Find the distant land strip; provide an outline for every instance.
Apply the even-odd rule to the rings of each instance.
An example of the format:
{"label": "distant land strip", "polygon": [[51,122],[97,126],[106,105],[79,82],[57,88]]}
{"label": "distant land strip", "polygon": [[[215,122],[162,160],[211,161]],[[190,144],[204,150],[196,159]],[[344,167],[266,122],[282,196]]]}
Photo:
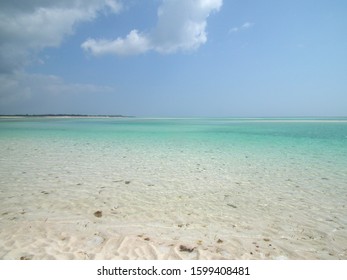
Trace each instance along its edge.
{"label": "distant land strip", "polygon": [[91,118],[94,117],[98,117],[121,118],[130,118],[135,116],[114,115],[98,115],[80,114],[15,114],[7,115],[9,114],[4,115],[0,114],[0,117],[87,117]]}

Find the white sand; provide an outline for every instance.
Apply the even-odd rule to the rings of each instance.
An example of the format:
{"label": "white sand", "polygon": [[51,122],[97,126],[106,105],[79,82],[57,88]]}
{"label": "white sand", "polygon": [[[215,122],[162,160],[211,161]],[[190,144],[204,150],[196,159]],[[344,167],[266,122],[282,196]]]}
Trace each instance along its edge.
{"label": "white sand", "polygon": [[[12,147],[1,150],[0,193],[0,259],[7,259],[313,259],[347,259],[347,217],[345,184],[338,183],[332,188],[324,188],[337,174],[322,179],[318,167],[307,170],[296,169],[289,164],[269,166],[263,162],[250,166],[246,158],[236,158],[226,163],[223,159],[189,154],[189,149],[183,149],[181,156],[171,155],[169,149],[164,153],[152,154],[148,159],[148,151],[139,152],[124,148],[116,150],[98,146],[73,147],[72,142],[53,147],[39,142],[30,144],[13,143]],[[97,211],[103,212],[99,218],[94,215]]]}

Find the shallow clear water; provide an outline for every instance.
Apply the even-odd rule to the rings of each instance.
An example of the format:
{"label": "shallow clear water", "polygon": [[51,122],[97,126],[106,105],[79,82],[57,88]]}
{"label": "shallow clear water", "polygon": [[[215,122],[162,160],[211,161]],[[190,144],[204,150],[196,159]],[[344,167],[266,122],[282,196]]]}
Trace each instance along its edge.
{"label": "shallow clear water", "polygon": [[[116,151],[128,150],[143,156],[142,160],[156,159],[160,155],[181,158],[182,154],[208,161],[213,157],[218,161],[225,164],[246,163],[251,166],[260,163],[271,166],[276,165],[277,167],[291,165],[293,169],[310,168],[317,168],[328,177],[329,173],[340,174],[343,180],[347,167],[347,119],[338,120],[282,119],[183,119],[77,119],[28,118],[22,119],[0,120],[0,138],[2,149],[2,154],[6,155],[6,146],[20,145],[17,152],[23,152],[37,146],[42,148],[46,146],[56,153],[62,152],[75,153],[98,156],[99,152],[112,154]],[[91,145],[94,149],[84,149]]]}
{"label": "shallow clear water", "polygon": [[[142,234],[144,230],[155,239],[168,241],[184,239],[189,242],[205,239],[212,244],[217,237],[229,241],[230,250],[221,251],[219,256],[227,258],[283,258],[347,258],[346,218],[347,180],[347,119],[197,119],[81,118],[14,118],[0,120],[0,172],[1,210],[6,214],[9,210],[30,212],[38,211],[40,203],[54,210],[51,218],[58,219],[69,210],[76,219],[85,212],[104,207],[106,212],[113,208],[121,209],[122,215],[104,222],[122,225],[108,230],[106,236],[113,233]],[[267,252],[250,254],[252,244],[268,236],[277,243],[279,253]],[[40,201],[40,192],[56,192],[56,196],[51,200]],[[23,198],[14,202],[9,197],[17,196],[25,197],[26,192],[34,195],[33,199]],[[232,253],[237,246],[248,249],[244,252]],[[107,194],[99,197],[106,188]]]}

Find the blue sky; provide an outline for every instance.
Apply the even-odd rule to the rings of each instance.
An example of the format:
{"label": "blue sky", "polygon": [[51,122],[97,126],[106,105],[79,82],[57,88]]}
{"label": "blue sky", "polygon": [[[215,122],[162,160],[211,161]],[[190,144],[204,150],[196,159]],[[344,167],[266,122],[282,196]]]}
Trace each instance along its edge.
{"label": "blue sky", "polygon": [[261,1],[239,0],[157,0],[150,1],[130,0],[76,0],[48,1],[39,0],[17,1],[2,0],[0,4],[0,114],[34,114],[57,113],[96,114],[118,114],[140,116],[176,117],[281,116],[347,116],[347,2],[342,0],[286,0],[282,1],[268,0]]}

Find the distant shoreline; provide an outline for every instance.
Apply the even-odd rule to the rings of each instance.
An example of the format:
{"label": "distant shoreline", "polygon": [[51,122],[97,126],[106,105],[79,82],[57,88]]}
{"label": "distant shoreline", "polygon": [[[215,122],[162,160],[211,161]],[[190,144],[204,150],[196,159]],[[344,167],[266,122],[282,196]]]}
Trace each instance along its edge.
{"label": "distant shoreline", "polygon": [[[14,114],[12,115],[0,114],[0,119],[21,118],[54,118],[58,119],[71,118],[105,118],[103,119],[110,118],[131,119],[135,118],[151,120],[156,120],[165,119],[163,120],[171,119],[175,119],[180,120],[187,119],[192,120],[197,119],[203,119],[206,117],[140,117],[135,116],[115,115],[99,114],[101,115],[85,114]],[[335,122],[347,122],[347,115],[342,117],[209,117],[205,119],[216,119],[232,121],[253,122]]]}
{"label": "distant shoreline", "polygon": [[25,117],[34,117],[32,118],[40,117],[44,117],[63,118],[133,118],[134,116],[114,115],[99,115],[79,114],[15,114],[13,115],[0,115],[0,118],[11,118],[16,117],[20,118]]}

